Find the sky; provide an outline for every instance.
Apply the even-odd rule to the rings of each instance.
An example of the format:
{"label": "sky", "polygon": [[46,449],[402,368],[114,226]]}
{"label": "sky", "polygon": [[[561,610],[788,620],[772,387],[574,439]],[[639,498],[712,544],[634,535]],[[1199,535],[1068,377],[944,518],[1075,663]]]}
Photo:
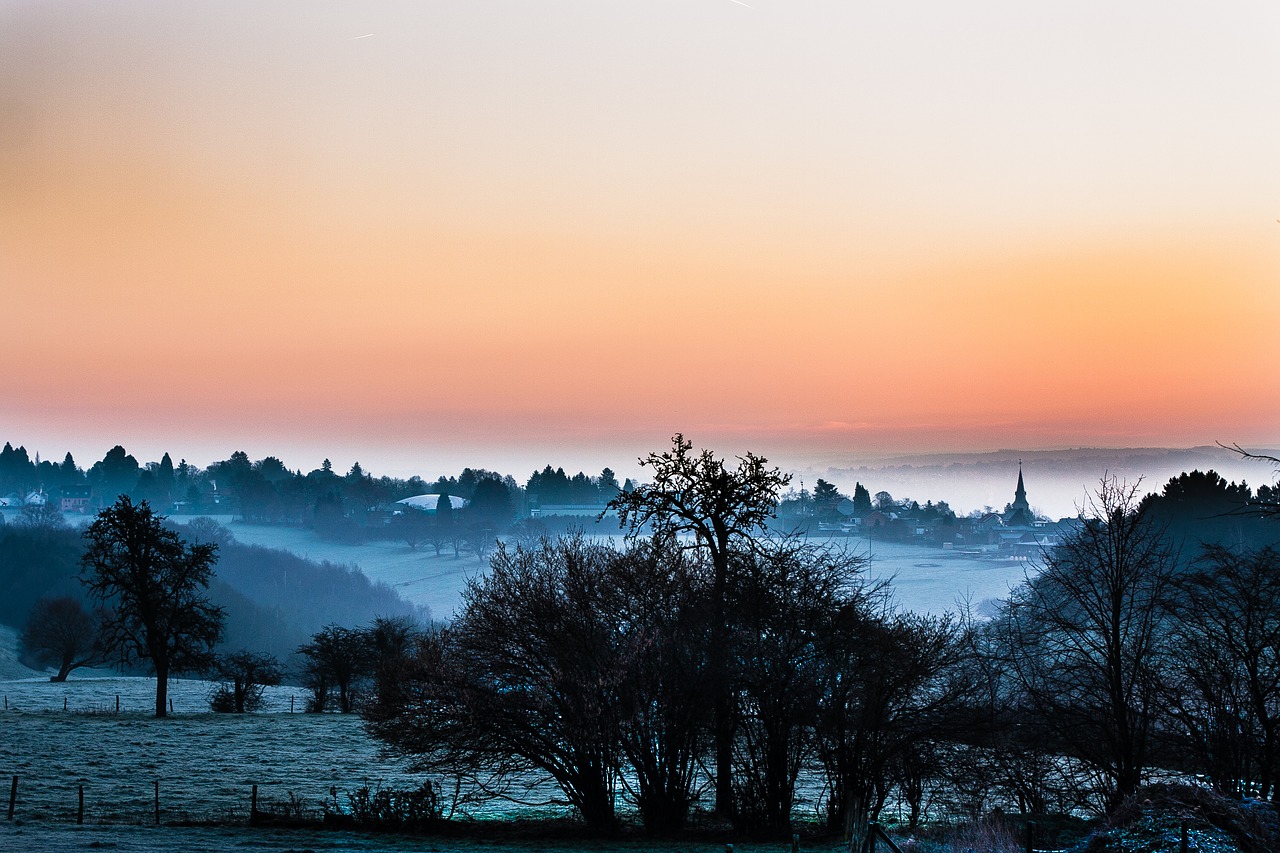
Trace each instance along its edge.
{"label": "sky", "polygon": [[793,468],[836,455],[1097,447],[1280,446],[1280,381],[1273,344],[1280,303],[1280,4],[1261,2],[1128,2],[737,0],[167,3],[0,0],[0,428],[6,441],[88,463],[119,442],[145,462],[168,450],[204,465],[240,449],[308,470],[323,458],[398,475],[456,472],[463,463],[522,474],[547,463],[592,471],[665,447],[675,431],[729,456],[751,450]]}

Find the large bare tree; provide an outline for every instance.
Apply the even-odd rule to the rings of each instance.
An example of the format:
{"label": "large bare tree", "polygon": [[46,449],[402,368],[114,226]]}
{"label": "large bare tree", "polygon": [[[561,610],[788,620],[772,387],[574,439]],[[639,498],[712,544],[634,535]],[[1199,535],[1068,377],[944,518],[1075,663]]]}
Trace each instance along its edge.
{"label": "large bare tree", "polygon": [[654,481],[616,495],[607,505],[618,512],[619,522],[633,537],[647,527],[658,534],[706,551],[713,569],[712,604],[714,610],[710,666],[714,694],[716,787],[716,811],[725,816],[734,814],[732,779],[734,726],[733,707],[726,655],[729,631],[726,610],[730,565],[734,549],[751,550],[754,538],[765,531],[767,522],[775,516],[781,490],[790,482],[790,476],[768,466],[767,459],[747,452],[733,468],[706,449],[694,454],[692,443],[677,432],[669,450],[639,459],[640,466],[652,469]]}
{"label": "large bare tree", "polygon": [[1137,487],[1107,476],[1087,503],[1083,524],[1046,555],[1043,571],[1013,593],[1006,610],[1010,660],[1028,703],[1062,750],[1086,763],[1106,779],[1110,806],[1136,791],[1148,764],[1154,726],[1161,711],[1158,673],[1168,621],[1164,616],[1177,561],[1162,532],[1140,509]]}

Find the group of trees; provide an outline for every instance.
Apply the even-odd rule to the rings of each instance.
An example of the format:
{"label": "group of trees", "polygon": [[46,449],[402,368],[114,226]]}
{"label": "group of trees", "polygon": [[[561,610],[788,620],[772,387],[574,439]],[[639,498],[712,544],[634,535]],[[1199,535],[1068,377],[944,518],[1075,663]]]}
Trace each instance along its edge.
{"label": "group of trees", "polygon": [[1165,522],[1191,483],[1231,491],[1212,474],[1172,481],[1161,496],[1140,500],[1137,486],[1105,478],[1086,507],[1083,522],[991,619],[919,616],[895,611],[884,587],[868,583],[857,559],[764,531],[787,478],[750,454],[731,467],[677,435],[670,451],[648,457],[655,481],[613,499],[624,527],[649,534],[619,549],[573,536],[498,549],[488,575],[470,582],[456,622],[421,634],[380,669],[365,713],[371,731],[429,768],[473,780],[479,789],[500,792],[530,770],[546,774],[589,825],[611,826],[620,800],[633,802],[647,828],[663,832],[683,825],[695,803],[713,799],[716,812],[743,827],[770,833],[788,833],[802,776],[816,784],[828,824],[857,839],[893,796],[912,823],[933,806],[979,814],[993,807],[1032,813],[1106,808],[1133,794],[1154,770],[1201,774],[1223,793],[1276,798],[1280,767],[1280,557],[1269,547],[1180,542]]}
{"label": "group of trees", "polygon": [[[665,533],[618,549],[574,535],[497,550],[489,574],[470,583],[456,621],[425,633],[376,678],[374,697],[363,709],[371,731],[430,770],[468,779],[479,789],[502,793],[530,771],[546,774],[591,827],[612,827],[622,798],[634,803],[647,830],[669,833],[683,826],[708,785],[728,785],[720,813],[748,830],[772,834],[789,834],[800,775],[806,767],[820,763],[828,791],[828,818],[836,827],[849,828],[873,815],[896,765],[945,736],[947,712],[963,695],[950,668],[963,648],[964,629],[952,620],[892,614],[885,609],[881,591],[860,579],[858,559],[791,541],[757,541],[752,549],[732,549],[725,574],[723,606],[716,603],[716,570],[708,555]],[[725,762],[705,772],[706,761]]]}
{"label": "group of trees", "polygon": [[284,674],[278,658],[293,654],[299,641],[312,635],[313,625],[362,613],[385,613],[385,621],[411,620],[421,613],[350,567],[314,563],[284,552],[240,545],[225,528],[207,518],[174,528],[147,504],[123,495],[81,532],[63,526],[39,527],[11,525],[0,530],[0,562],[13,571],[0,572],[5,621],[23,625],[19,644],[32,662],[57,667],[52,679],[62,681],[77,667],[94,665],[145,666],[157,676],[156,713],[167,714],[167,679],[177,672],[206,675],[220,683],[212,698],[216,710],[249,711],[258,706],[265,686],[279,683]]}
{"label": "group of trees", "polygon": [[[1187,540],[1165,523],[1185,498],[1187,481],[1207,481],[1219,492],[1232,491],[1213,474],[1175,478],[1160,496],[1139,500],[1137,487],[1106,479],[1095,494],[1082,528],[1045,556],[1044,569],[1017,590],[984,635],[993,669],[1000,672],[1005,729],[1020,726],[1024,738],[1047,745],[1057,754],[1071,756],[1099,782],[1090,793],[1112,806],[1133,793],[1153,767],[1204,775],[1221,793],[1274,799],[1279,770],[1276,721],[1280,720],[1280,556],[1270,547]],[[1211,529],[1221,519],[1206,518]]]}
{"label": "group of trees", "polygon": [[581,472],[571,477],[561,468],[554,469],[549,464],[541,471],[532,473],[525,486],[525,491],[531,504],[540,506],[553,505],[572,505],[603,506],[625,487],[619,484],[615,474],[610,468],[604,468],[599,476],[593,477]]}
{"label": "group of trees", "polygon": [[489,573],[468,583],[461,611],[451,625],[422,633],[380,671],[365,714],[371,731],[424,766],[469,779],[481,790],[500,792],[529,770],[546,773],[590,826],[613,826],[620,796],[633,801],[647,829],[662,832],[680,828],[710,784],[718,813],[748,829],[775,834],[789,832],[800,773],[816,762],[825,774],[828,818],[834,825],[856,830],[884,803],[895,770],[945,737],[945,721],[964,693],[957,663],[966,645],[966,629],[953,620],[900,615],[888,608],[884,588],[864,581],[858,557],[764,534],[786,476],[750,453],[732,467],[677,435],[670,451],[641,460],[654,473],[654,483],[618,494],[612,503],[626,528],[651,534],[619,549],[575,535],[497,549]]}

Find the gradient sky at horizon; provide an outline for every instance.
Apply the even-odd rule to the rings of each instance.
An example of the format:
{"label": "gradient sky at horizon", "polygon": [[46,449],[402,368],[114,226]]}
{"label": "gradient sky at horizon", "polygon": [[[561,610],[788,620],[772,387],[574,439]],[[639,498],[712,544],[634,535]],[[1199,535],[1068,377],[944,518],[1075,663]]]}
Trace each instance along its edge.
{"label": "gradient sky at horizon", "polygon": [[1271,343],[1280,314],[1280,6],[1270,2],[850,3],[833,0],[320,3],[0,2],[0,282],[4,301],[3,439],[90,462],[118,442],[145,460],[169,450],[205,463],[240,449],[308,469],[328,454],[380,472],[434,474],[461,466],[594,468],[663,447],[677,430],[728,455],[753,449],[794,468],[815,455],[1094,446],[1278,445],[1280,385]]}

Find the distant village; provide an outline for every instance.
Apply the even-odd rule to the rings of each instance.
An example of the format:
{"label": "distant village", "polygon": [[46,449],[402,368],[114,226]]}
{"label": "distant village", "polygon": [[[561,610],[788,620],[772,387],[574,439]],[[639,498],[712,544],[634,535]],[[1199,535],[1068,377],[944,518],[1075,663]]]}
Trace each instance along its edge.
{"label": "distant village", "polygon": [[[231,516],[243,522],[308,526],[322,536],[339,532],[343,538],[397,538],[406,521],[419,518],[439,523],[442,508],[461,526],[481,519],[483,529],[496,534],[507,530],[556,532],[573,527],[614,533],[617,518],[605,505],[619,491],[635,488],[630,479],[621,485],[608,467],[598,476],[570,475],[549,466],[532,474],[525,483],[484,469],[465,469],[460,476],[435,480],[375,478],[356,464],[344,476],[326,463],[310,473],[289,472],[274,456],[253,463],[241,452],[201,470],[183,461],[175,467],[167,455],[159,462],[140,465],[119,446],[85,472],[68,455],[60,464],[28,458],[25,449],[6,444],[0,455],[0,523],[50,516],[76,517],[94,514],[121,492],[146,500],[166,514]],[[1055,520],[1037,516],[1031,508],[1020,463],[1011,501],[1002,510],[958,515],[943,501],[896,500],[885,491],[873,495],[859,482],[850,497],[820,478],[813,490],[795,488],[782,497],[774,529],[817,537],[857,537],[876,541],[918,544],[965,553],[1031,558],[1054,546],[1082,523],[1074,517]]]}
{"label": "distant village", "polygon": [[956,515],[945,502],[920,504],[913,500],[896,501],[884,491],[870,497],[861,484],[856,485],[853,499],[830,495],[832,487],[821,479],[811,495],[804,490],[788,495],[779,508],[779,521],[782,528],[801,529],[812,535],[863,537],[873,540],[926,545],[963,553],[1031,558],[1037,557],[1079,528],[1083,521],[1073,517],[1052,520],[1034,513],[1028,500],[1022,468],[1020,463],[1012,499],[1002,511],[978,511],[965,516]]}

